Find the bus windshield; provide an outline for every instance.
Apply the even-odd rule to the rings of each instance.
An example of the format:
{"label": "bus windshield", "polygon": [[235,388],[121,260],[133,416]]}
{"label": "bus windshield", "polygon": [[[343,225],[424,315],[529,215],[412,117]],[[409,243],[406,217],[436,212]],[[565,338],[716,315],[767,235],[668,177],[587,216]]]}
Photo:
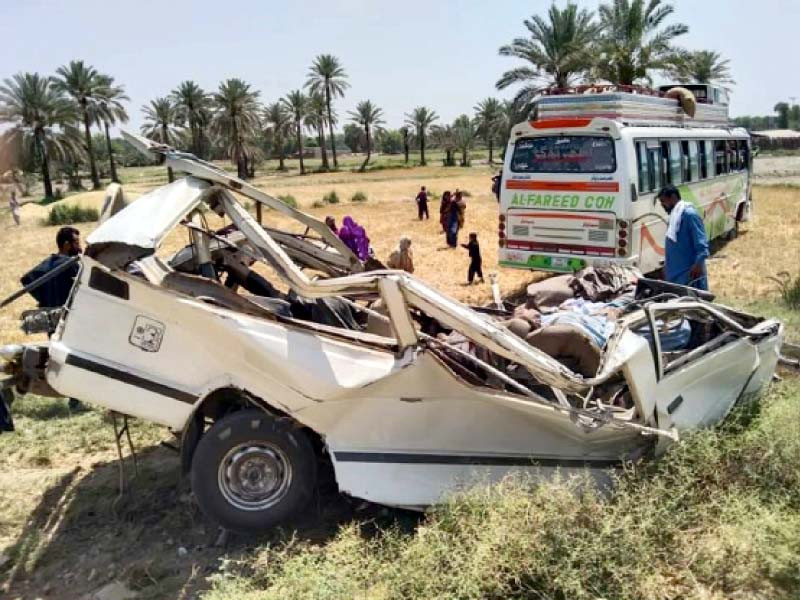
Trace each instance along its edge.
{"label": "bus windshield", "polygon": [[522,139],[516,143],[511,163],[511,171],[519,173],[613,173],[616,169],[614,142],[610,137],[572,135],[570,136],[546,136]]}

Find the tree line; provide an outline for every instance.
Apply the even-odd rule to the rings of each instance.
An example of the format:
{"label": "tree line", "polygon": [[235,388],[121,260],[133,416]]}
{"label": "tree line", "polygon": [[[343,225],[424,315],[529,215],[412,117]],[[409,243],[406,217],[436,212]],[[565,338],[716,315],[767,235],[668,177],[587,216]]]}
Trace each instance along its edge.
{"label": "tree line", "polygon": [[[447,125],[431,107],[419,106],[405,114],[403,126],[395,130],[386,129],[383,110],[370,100],[362,100],[341,119],[335,105],[350,88],[346,71],[338,58],[328,53],[317,56],[309,67],[303,86],[274,101],[263,103],[259,91],[239,77],[221,81],[216,91],[207,91],[191,80],[180,82],[169,94],[154,99],[141,108],[145,121],[141,131],[148,137],[210,160],[230,159],[240,178],[253,178],[257,164],[266,159],[275,159],[283,171],[287,156],[298,156],[301,175],[307,171],[305,160],[309,146],[320,154],[320,170],[339,169],[338,155],[344,150],[366,154],[360,170],[366,170],[373,152],[403,153],[408,164],[410,151],[419,151],[419,164],[427,165],[426,152],[432,146],[444,151],[444,165],[469,165],[471,151],[480,140],[488,147],[490,163],[496,147],[503,148],[513,125],[527,118],[534,99],[546,88],[565,88],[578,83],[606,82],[621,85],[649,85],[657,71],[679,82],[707,82],[725,86],[733,84],[728,62],[713,50],[689,51],[676,46],[674,41],[689,30],[685,24],[668,22],[675,9],[661,0],[614,0],[599,7],[597,14],[570,1],[562,9],[553,4],[545,14],[525,19],[526,34],[499,48],[499,54],[524,61],[501,75],[495,86],[501,90],[518,85],[515,97],[507,102],[489,97],[476,104],[473,115],[463,114]],[[129,149],[109,137],[109,126],[127,121],[125,88],[83,61],[71,61],[49,78],[35,73],[19,73],[0,85],[0,122],[12,125],[3,135],[4,145],[13,148],[24,170],[41,172],[47,198],[52,196],[51,174],[53,162],[73,187],[80,187],[80,167],[87,165],[94,189],[100,186],[98,164],[107,166],[111,179],[117,181],[115,157],[124,154],[131,161]],[[800,108],[778,104],[778,123],[793,126]],[[92,127],[100,132],[93,138]]]}
{"label": "tree line", "polygon": [[774,106],[774,114],[770,115],[752,116],[743,116],[735,118],[734,121],[739,126],[744,127],[751,131],[757,131],[775,129],[787,129],[800,130],[800,105],[794,103],[780,102]]}

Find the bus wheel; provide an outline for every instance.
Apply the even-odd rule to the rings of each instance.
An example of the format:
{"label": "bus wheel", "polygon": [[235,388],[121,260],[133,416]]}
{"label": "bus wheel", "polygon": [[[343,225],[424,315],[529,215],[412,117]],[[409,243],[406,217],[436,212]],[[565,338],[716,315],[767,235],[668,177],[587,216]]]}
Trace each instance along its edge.
{"label": "bus wheel", "polygon": [[301,510],[313,496],[316,484],[316,457],[308,437],[301,431],[259,410],[249,409],[233,413],[217,421],[200,440],[193,458],[191,470],[192,489],[202,512],[210,519],[226,529],[242,533],[249,533],[267,530],[287,520]]}

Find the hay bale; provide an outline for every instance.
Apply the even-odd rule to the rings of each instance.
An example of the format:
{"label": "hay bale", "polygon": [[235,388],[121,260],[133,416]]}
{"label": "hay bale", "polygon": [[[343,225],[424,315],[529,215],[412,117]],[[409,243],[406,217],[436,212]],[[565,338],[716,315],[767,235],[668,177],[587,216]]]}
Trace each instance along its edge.
{"label": "hay bale", "polygon": [[681,87],[674,87],[666,92],[665,97],[670,98],[677,99],[683,110],[689,117],[694,118],[697,106],[697,101],[693,93],[688,89]]}

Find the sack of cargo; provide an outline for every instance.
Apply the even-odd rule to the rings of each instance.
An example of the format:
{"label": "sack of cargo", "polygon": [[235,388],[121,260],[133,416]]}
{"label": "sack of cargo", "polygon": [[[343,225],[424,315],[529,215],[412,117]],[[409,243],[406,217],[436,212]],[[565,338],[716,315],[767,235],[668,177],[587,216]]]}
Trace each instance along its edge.
{"label": "sack of cargo", "polygon": [[576,326],[555,324],[544,327],[529,334],[525,339],[532,346],[551,356],[572,370],[586,377],[592,377],[597,373],[601,356],[601,350],[589,335]]}
{"label": "sack of cargo", "polygon": [[528,298],[527,296],[526,307],[540,310],[548,308],[555,308],[568,299],[573,298],[575,294],[570,284],[573,275],[562,275],[543,280],[529,285],[527,289]]}

